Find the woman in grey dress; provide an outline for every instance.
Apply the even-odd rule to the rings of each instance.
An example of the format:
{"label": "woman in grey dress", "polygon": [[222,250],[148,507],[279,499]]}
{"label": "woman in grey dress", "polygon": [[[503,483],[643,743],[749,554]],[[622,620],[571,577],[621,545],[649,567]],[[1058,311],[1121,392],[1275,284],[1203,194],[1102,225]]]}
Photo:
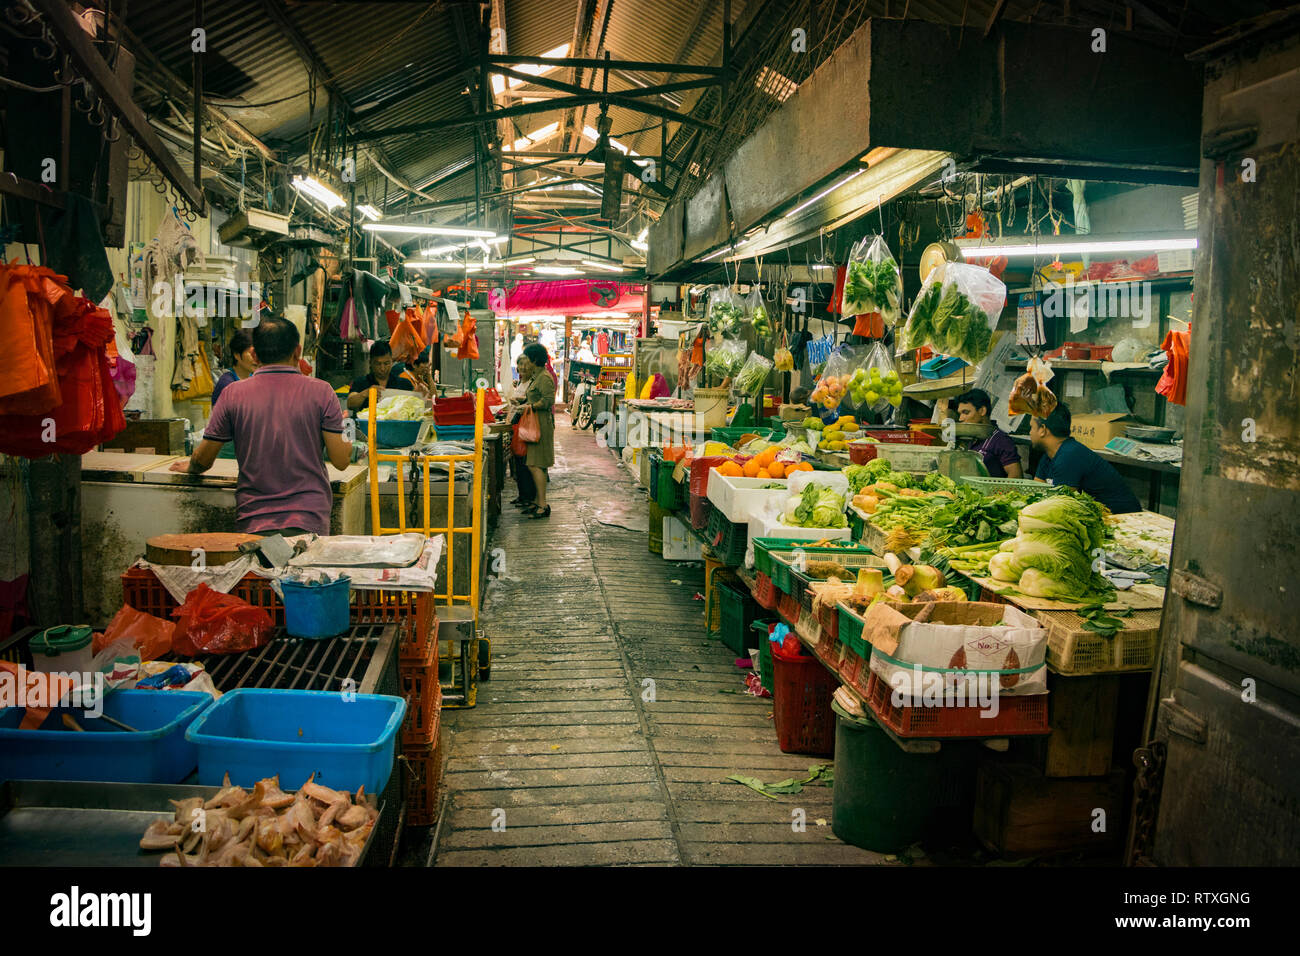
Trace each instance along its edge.
{"label": "woman in grey dress", "polygon": [[548,369],[549,357],[544,347],[535,343],[525,347],[519,363],[521,377],[528,380],[525,401],[536,414],[540,432],[539,440],[528,444],[525,461],[534,479],[536,494],[533,506],[525,511],[529,518],[545,518],[550,516],[551,510],[547,502],[548,475],[547,470],[554,462],[554,405],[556,390],[556,381]]}

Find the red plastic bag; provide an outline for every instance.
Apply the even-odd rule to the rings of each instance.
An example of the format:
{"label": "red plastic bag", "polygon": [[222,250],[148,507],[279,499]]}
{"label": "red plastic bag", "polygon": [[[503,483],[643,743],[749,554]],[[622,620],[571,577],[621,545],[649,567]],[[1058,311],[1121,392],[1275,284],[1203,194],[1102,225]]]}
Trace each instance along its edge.
{"label": "red plastic bag", "polygon": [[474,360],[479,358],[478,339],[476,331],[476,320],[466,311],[460,327],[460,346],[457,351],[456,358],[461,360],[466,359]]}
{"label": "red plastic bag", "polygon": [[527,453],[527,444],[520,436],[520,425],[517,421],[512,427],[512,439],[511,452],[514,457],[525,457]]}
{"label": "red plastic bag", "polygon": [[140,653],[141,660],[156,660],[164,657],[170,653],[175,625],[171,622],[137,610],[129,605],[124,604],[101,635],[96,634],[91,644],[94,655],[121,638],[129,640]]}
{"label": "red plastic bag", "polygon": [[215,591],[204,582],[188,593],[185,602],[171,613],[177,619],[172,640],[172,652],[185,655],[237,653],[261,647],[269,641],[274,624],[268,613],[235,596]]}

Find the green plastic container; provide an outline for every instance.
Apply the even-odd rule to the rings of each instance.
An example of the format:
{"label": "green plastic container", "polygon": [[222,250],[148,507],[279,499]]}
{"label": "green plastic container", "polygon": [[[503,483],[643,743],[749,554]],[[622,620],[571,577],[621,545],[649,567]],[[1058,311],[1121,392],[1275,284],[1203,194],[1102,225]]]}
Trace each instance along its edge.
{"label": "green plastic container", "polygon": [[687,482],[677,482],[672,477],[677,463],[661,460],[656,463],[652,458],[652,469],[655,473],[654,483],[655,499],[659,507],[669,512],[674,512],[687,507],[689,491]]}
{"label": "green plastic container", "polygon": [[838,639],[859,656],[865,658],[869,656],[868,644],[862,637],[864,621],[841,605],[837,607],[839,623]]}
{"label": "green plastic container", "polygon": [[907,754],[870,718],[854,718],[832,701],[838,724],[835,739],[835,770],[832,800],[832,832],[843,841],[875,852],[895,852],[921,840],[943,840],[969,833],[974,803],[975,779],[979,742],[945,741],[940,751],[933,754]]}
{"label": "green plastic container", "polygon": [[717,586],[717,594],[720,611],[720,623],[719,638],[724,645],[739,656],[744,656],[748,653],[751,626],[758,617],[760,609],[747,592],[724,581]]}
{"label": "green plastic container", "polygon": [[771,621],[757,620],[750,627],[757,633],[759,641],[759,650],[758,671],[762,687],[772,694],[774,686],[774,668],[771,650],[771,641],[768,634]]}
{"label": "green plastic container", "polygon": [[772,552],[787,552],[800,549],[806,552],[810,558],[858,553],[869,555],[873,553],[871,549],[858,545],[842,547],[813,547],[809,541],[780,537],[762,537],[753,539],[755,563],[755,570],[768,575],[777,587],[785,593],[790,594],[790,565],[783,562],[773,561]]}
{"label": "green plastic container", "polygon": [[663,520],[666,512],[654,501],[649,501],[649,549],[651,553],[662,554],[663,548]]}
{"label": "green plastic container", "polygon": [[88,625],[62,625],[49,628],[30,639],[29,648],[35,670],[49,672],[81,672],[87,670],[93,657],[92,640],[93,629]]}
{"label": "green plastic container", "polygon": [[1031,479],[1018,479],[1002,477],[978,476],[970,476],[964,475],[958,477],[958,481],[971,486],[977,490],[990,494],[1007,491],[1013,491],[1025,489],[1032,489],[1042,490],[1042,483]]}
{"label": "green plastic container", "polygon": [[724,442],[729,445],[741,436],[748,434],[753,434],[769,441],[778,441],[785,436],[784,428],[764,426],[747,427],[743,426],[721,426],[711,429],[711,440]]}
{"label": "green plastic container", "polygon": [[707,530],[706,542],[717,558],[729,567],[743,565],[748,542],[748,525],[729,521],[721,512],[715,509],[710,512]]}

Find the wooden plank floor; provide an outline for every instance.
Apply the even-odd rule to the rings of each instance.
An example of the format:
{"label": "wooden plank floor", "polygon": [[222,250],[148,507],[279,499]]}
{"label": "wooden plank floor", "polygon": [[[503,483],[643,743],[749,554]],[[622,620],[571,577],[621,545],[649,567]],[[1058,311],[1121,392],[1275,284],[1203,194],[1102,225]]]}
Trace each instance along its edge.
{"label": "wooden plank floor", "polygon": [[[476,709],[444,711],[447,803],[434,865],[817,865],[882,863],[883,856],[843,844],[830,831],[831,790],[820,786],[774,800],[725,779],[736,772],[772,782],[801,774],[826,759],[781,754],[771,720],[771,701],[746,696],[733,654],[705,634],[702,602],[692,599],[703,587],[703,567],[666,562],[647,550],[647,535],[600,522],[621,510],[645,522],[646,495],[589,432],[576,433],[560,418],[550,496],[553,512],[549,520],[524,520],[507,504],[491,546],[504,548],[504,570],[488,590],[480,627],[493,641],[492,679],[480,684]],[[791,825],[799,809],[807,822],[802,833]]]}

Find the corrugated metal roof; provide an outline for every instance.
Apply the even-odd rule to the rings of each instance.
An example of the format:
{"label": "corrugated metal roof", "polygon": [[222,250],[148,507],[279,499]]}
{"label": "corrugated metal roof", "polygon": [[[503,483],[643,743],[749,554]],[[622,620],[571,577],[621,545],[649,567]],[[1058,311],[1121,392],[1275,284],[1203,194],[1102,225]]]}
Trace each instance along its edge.
{"label": "corrugated metal roof", "polygon": [[[322,0],[208,0],[205,27],[213,103],[289,159],[307,152],[309,130],[329,115],[326,73],[361,117],[353,125],[369,132],[470,115],[473,105],[464,94],[469,75],[456,70],[477,63],[472,46],[477,5],[436,2],[326,2]],[[696,172],[680,191],[686,195],[781,103],[769,84],[799,83],[869,16],[900,15],[978,27],[987,23],[997,0],[817,0],[813,23],[808,4],[766,0],[732,0],[733,42],[742,43],[749,25],[749,45],[733,55],[734,78],[729,91],[731,121],[725,135],[708,134],[697,148],[690,129],[670,121],[668,157],[682,163],[694,152]],[[597,56],[607,50],[615,59],[718,64],[722,41],[723,0],[494,0],[509,55],[539,55],[574,40],[579,10],[593,9],[596,20],[585,48],[569,55]],[[471,125],[390,137],[368,145],[392,171],[439,201],[473,195],[476,136]],[[127,25],[141,46],[188,83],[193,7],[172,0],[130,0]],[[1217,26],[1257,12],[1264,0],[1148,0],[1135,15],[1135,28],[1158,32],[1174,29],[1201,37]],[[659,119],[618,105],[610,108],[613,136],[642,155],[660,154]],[[1125,4],[1103,0],[1074,0],[1074,22],[1125,23]],[[269,9],[279,10],[311,47],[320,62],[314,110],[308,92],[312,73]],[[1032,0],[1008,0],[1001,15],[1007,19],[1061,22],[1061,7]],[[652,102],[694,115],[713,116],[719,90],[674,93],[678,106],[657,96]],[[388,183],[369,162],[360,163],[358,189],[377,202]],[[560,119],[560,111],[546,110],[513,120],[516,136]],[[147,62],[137,93],[150,113],[171,113],[147,88]],[[808,29],[809,53],[792,55],[789,31],[797,25]],[[610,77],[611,92],[636,88],[631,77],[616,73]],[[595,126],[599,108],[594,104],[578,110],[581,125]],[[683,76],[640,73],[641,83],[674,82]],[[600,83],[600,71],[582,70],[581,84],[589,88]],[[575,71],[563,67],[545,75],[569,83]],[[565,148],[559,137],[537,145],[540,152]],[[659,176],[673,186],[679,173],[661,169]],[[586,151],[594,144],[583,139],[577,148]],[[465,50],[458,23],[470,42]],[[225,168],[239,170],[237,157]]]}

